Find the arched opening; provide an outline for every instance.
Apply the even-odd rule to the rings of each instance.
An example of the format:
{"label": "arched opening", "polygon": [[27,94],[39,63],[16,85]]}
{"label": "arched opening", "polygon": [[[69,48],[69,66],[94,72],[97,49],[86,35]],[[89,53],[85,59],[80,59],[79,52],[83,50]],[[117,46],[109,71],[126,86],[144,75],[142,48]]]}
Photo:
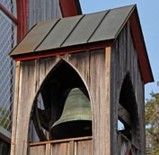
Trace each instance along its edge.
{"label": "arched opening", "polygon": [[124,80],[121,88],[119,101],[118,108],[118,132],[120,136],[121,134],[120,144],[121,142],[120,148],[121,152],[124,152],[124,150],[126,151],[130,146],[136,150],[137,150],[136,146],[139,146],[140,137],[139,130],[139,121],[137,104],[135,96],[135,94],[132,82],[129,74],[127,74]]}
{"label": "arched opening", "polygon": [[[58,139],[67,138],[73,138],[77,136],[79,137],[84,136],[90,136],[92,133],[92,125],[91,121],[85,121],[85,127],[89,126],[89,133],[85,132],[85,134],[81,134],[84,132],[78,132],[78,134],[74,134],[77,130],[79,127],[80,122],[76,122],[77,126],[76,130],[72,124],[71,124],[74,120],[71,119],[71,123],[62,122],[63,124],[65,123],[65,125],[61,127],[63,129],[58,128],[58,137],[56,133],[57,129],[53,131],[54,124],[60,119],[64,119],[62,115],[66,115],[64,110],[66,109],[69,110],[70,116],[71,114],[75,115],[77,113],[77,109],[78,107],[81,111],[83,105],[78,102],[79,98],[77,97],[82,96],[82,101],[84,97],[88,102],[86,102],[87,106],[87,108],[90,107],[90,112],[91,110],[90,99],[85,85],[82,79],[75,69],[69,64],[63,60],[61,60],[50,72],[47,76],[43,82],[39,91],[35,99],[31,117],[31,123],[34,129],[30,130],[30,141],[34,142],[35,141],[42,141]],[[73,99],[75,103],[70,103]],[[65,127],[65,126],[66,124],[67,126],[67,131]],[[70,108],[66,108],[66,106],[68,107]],[[66,119],[70,119],[70,117]]]}

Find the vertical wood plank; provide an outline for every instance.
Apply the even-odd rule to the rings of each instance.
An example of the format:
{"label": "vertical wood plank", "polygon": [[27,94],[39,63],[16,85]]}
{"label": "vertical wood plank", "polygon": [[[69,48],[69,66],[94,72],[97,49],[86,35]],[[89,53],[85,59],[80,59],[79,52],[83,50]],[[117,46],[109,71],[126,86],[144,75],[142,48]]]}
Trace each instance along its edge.
{"label": "vertical wood plank", "polygon": [[92,141],[88,140],[84,140],[86,141],[81,141],[77,142],[77,155],[93,155],[92,149],[93,151],[92,145]]}
{"label": "vertical wood plank", "polygon": [[93,153],[96,155],[102,154],[106,154],[106,144],[108,140],[107,134],[106,132],[110,132],[108,131],[110,130],[107,131],[107,126],[109,126],[107,116],[106,110],[108,102],[106,96],[106,77],[105,79],[106,73],[106,65],[105,63],[106,55],[105,49],[102,49],[98,50],[90,52],[90,91],[92,103],[93,119],[93,135],[94,139],[93,144]]}
{"label": "vertical wood plank", "polygon": [[111,124],[112,148],[111,150],[113,151],[112,154],[117,154],[117,139],[117,135],[116,131],[117,127],[117,119],[118,121],[117,113],[117,109],[119,101],[121,88],[126,75],[129,73],[130,75],[133,86],[133,88],[135,92],[136,103],[134,103],[136,107],[137,108],[132,111],[136,111],[136,113],[134,117],[135,117],[137,123],[137,115],[139,116],[138,118],[139,124],[135,131],[133,131],[133,136],[132,140],[134,144],[139,145],[139,140],[142,146],[138,148],[141,148],[142,152],[141,154],[145,154],[145,150],[144,145],[145,141],[144,136],[145,138],[144,131],[144,109],[144,86],[143,81],[141,77],[141,74],[138,62],[137,52],[136,51],[131,34],[130,25],[129,21],[125,27],[124,27],[112,48],[111,69],[111,102],[112,116]]}
{"label": "vertical wood plank", "polygon": [[[30,146],[30,154],[28,155],[33,155],[37,154],[44,155],[93,155],[92,140],[92,139],[84,137],[79,137],[81,138],[76,138],[61,140],[45,142],[32,143]],[[40,150],[41,152],[38,151]]]}
{"label": "vertical wood plank", "polygon": [[87,89],[89,88],[90,78],[90,65],[89,60],[90,62],[90,57],[89,52],[86,51],[86,52],[81,53],[71,54],[69,58],[66,60],[70,63],[76,68],[79,74],[79,75],[82,79],[85,84],[85,85],[87,88]]}
{"label": "vertical wood plank", "polygon": [[66,143],[61,143],[53,144],[52,147],[52,153],[51,151],[52,155],[71,155],[69,153],[70,149],[69,151],[69,146],[68,142],[64,142]]}
{"label": "vertical wood plank", "polygon": [[75,148],[75,142],[73,140],[69,142],[69,155],[74,155],[74,150],[75,152],[74,146]]}
{"label": "vertical wood plank", "polygon": [[28,155],[45,155],[45,151],[46,147],[45,149],[46,146],[44,145],[40,145],[38,146],[34,146],[30,148],[30,154]]}
{"label": "vertical wood plank", "polygon": [[55,19],[61,17],[60,9],[59,4],[59,0],[49,0],[45,1],[41,0],[29,0],[29,10],[28,14],[29,12],[28,19],[28,25],[29,29],[36,23],[43,20],[51,19]]}
{"label": "vertical wood plank", "polygon": [[26,155],[28,151],[28,143],[25,141],[23,141],[23,155]]}
{"label": "vertical wood plank", "polygon": [[15,87],[14,98],[13,113],[12,129],[12,133],[11,144],[11,155],[14,155],[15,153],[16,136],[17,122],[17,116],[18,108],[19,94],[20,78],[20,61],[17,61],[16,64],[16,69],[15,73],[16,71],[15,77],[16,81],[15,82]]}
{"label": "vertical wood plank", "polygon": [[27,147],[23,147],[23,143],[24,141],[27,142],[28,138],[28,125],[30,117],[30,110],[32,106],[33,101],[35,96],[35,85],[36,83],[34,77],[35,72],[34,71],[34,65],[35,65],[34,61],[30,61],[32,62],[27,62],[24,64],[22,64],[23,69],[21,71],[22,76],[21,76],[19,93],[18,110],[16,117],[17,117],[17,121],[16,136],[15,154],[16,155],[23,154],[27,154],[27,149],[24,149]]}
{"label": "vertical wood plank", "polygon": [[46,145],[46,150],[45,155],[51,155],[51,145],[52,144],[48,143]]}
{"label": "vertical wood plank", "polygon": [[[42,86],[44,81],[45,81],[45,79],[47,76],[52,70],[58,62],[59,61],[60,61],[58,57],[51,57],[49,58],[42,59],[36,60],[35,61],[35,72],[34,76],[36,84],[35,91],[36,92],[38,92],[41,87]],[[37,136],[37,135],[34,130],[36,129],[32,128],[34,127],[30,125],[30,129],[29,131],[30,133],[28,134],[32,135],[33,139],[31,140],[35,140],[38,139]],[[39,105],[40,108],[43,105]]]}
{"label": "vertical wood plank", "polygon": [[[107,113],[105,115],[106,126],[103,129],[107,130],[105,131],[106,133],[105,132],[106,136],[105,134],[106,138],[105,136],[106,141],[105,152],[106,155],[110,155],[111,153],[111,126],[111,107],[110,103],[111,105],[110,94],[110,80],[111,76],[110,78],[111,72],[111,47],[106,47],[105,52],[106,52],[105,57],[106,55],[105,62],[105,86],[106,100],[107,104],[106,102],[105,111],[103,112]],[[103,106],[104,108],[104,103]]]}

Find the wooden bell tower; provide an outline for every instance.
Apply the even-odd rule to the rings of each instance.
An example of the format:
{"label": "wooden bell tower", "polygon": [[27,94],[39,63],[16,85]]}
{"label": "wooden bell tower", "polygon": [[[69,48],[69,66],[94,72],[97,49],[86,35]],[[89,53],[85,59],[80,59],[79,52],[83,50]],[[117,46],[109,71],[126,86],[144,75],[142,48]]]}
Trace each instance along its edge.
{"label": "wooden bell tower", "polygon": [[[145,149],[144,111],[144,84],[153,81],[153,77],[148,58],[139,21],[136,5],[132,5],[92,14],[63,18],[51,21],[46,21],[36,24],[19,45],[12,51],[11,55],[16,62],[16,79],[14,105],[12,142],[11,155],[27,154],[34,155],[55,155],[101,155],[134,154],[145,155]],[[80,88],[85,95],[89,100],[91,105],[92,121],[92,136],[80,136],[72,138],[62,139],[54,139],[53,133],[50,132],[51,126],[61,115],[68,92],[67,91],[74,88]],[[71,131],[76,130],[74,127]]]}

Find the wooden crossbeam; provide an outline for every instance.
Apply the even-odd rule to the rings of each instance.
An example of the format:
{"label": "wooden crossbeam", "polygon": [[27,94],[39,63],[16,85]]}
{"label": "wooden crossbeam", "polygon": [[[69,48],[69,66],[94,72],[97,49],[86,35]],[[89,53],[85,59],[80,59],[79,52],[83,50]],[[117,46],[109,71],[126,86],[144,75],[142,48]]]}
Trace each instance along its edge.
{"label": "wooden crossbeam", "polygon": [[131,121],[129,112],[120,104],[118,104],[118,115],[119,119],[128,125],[131,126]]}

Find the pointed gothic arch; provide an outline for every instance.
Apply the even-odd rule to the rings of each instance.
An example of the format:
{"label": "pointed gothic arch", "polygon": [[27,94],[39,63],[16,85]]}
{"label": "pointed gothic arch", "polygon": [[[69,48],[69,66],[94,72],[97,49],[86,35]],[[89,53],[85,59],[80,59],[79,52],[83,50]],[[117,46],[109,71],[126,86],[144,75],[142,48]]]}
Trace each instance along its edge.
{"label": "pointed gothic arch", "polygon": [[138,106],[136,100],[135,92],[133,86],[133,85],[130,74],[128,73],[127,73],[124,79],[121,87],[119,100],[118,111],[118,121],[122,123],[122,129],[118,130],[121,135],[123,135],[124,138],[125,136],[125,140],[123,139],[121,144],[121,151],[123,151],[122,145],[130,146],[136,149],[138,149],[133,146],[134,141],[139,147],[140,143],[140,138],[139,121]]}
{"label": "pointed gothic arch", "polygon": [[[65,101],[71,89],[76,88],[80,88],[80,89],[87,97],[90,101],[89,93],[86,84],[83,79],[74,66],[70,64],[66,61],[63,59],[57,62],[57,63],[49,72],[43,81],[39,89],[34,101],[33,105],[31,118],[32,118],[34,126],[34,131],[33,131],[36,136],[34,138],[39,141],[39,140],[42,141],[54,139],[54,138],[50,130],[53,123],[57,121],[60,117],[62,113],[64,107]],[[33,139],[30,141],[34,141]]]}

